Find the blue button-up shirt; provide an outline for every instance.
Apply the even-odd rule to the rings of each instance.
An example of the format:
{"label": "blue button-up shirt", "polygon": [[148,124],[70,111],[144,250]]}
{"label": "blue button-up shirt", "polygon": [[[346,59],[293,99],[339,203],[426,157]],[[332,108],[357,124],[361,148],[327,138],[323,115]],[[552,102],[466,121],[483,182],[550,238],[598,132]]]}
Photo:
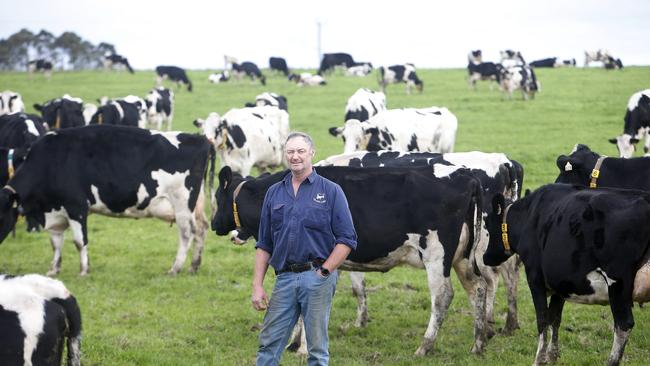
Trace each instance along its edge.
{"label": "blue button-up shirt", "polygon": [[279,182],[271,186],[267,191],[262,208],[257,247],[271,253],[270,264],[276,271],[282,270],[288,263],[303,263],[317,259],[327,259],[337,244],[343,244],[355,249],[357,244],[357,238],[347,200],[340,186],[313,171],[301,184],[295,196],[294,196],[290,173]]}

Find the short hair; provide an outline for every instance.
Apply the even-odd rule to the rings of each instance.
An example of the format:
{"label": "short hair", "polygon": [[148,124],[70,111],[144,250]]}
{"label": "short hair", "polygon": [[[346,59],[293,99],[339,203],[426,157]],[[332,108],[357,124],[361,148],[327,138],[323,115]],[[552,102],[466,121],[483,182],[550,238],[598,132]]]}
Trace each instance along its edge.
{"label": "short hair", "polygon": [[285,142],[285,146],[290,140],[294,138],[299,137],[303,138],[305,142],[309,145],[310,149],[313,150],[315,149],[315,145],[312,138],[307,134],[303,132],[296,131],[292,131],[288,136]]}

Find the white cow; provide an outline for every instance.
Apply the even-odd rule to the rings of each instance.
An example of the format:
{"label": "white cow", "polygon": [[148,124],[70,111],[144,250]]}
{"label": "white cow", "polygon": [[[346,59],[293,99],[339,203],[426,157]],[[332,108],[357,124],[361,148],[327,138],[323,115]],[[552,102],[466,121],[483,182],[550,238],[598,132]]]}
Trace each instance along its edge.
{"label": "white cow", "polygon": [[288,79],[295,82],[299,86],[317,86],[326,85],[326,80],[320,75],[314,75],[310,73],[301,73],[300,75],[294,74],[289,75]]}
{"label": "white cow", "polygon": [[382,92],[376,92],[366,88],[360,88],[348,99],[345,111],[344,121],[352,119],[356,119],[362,122],[367,120],[382,111],[386,110],[386,95]]}
{"label": "white cow", "polygon": [[605,63],[612,57],[609,51],[605,49],[599,49],[595,51],[585,51],[585,58],[584,67],[588,67],[591,62],[601,62]]}
{"label": "white cow", "polygon": [[0,115],[17,113],[25,111],[24,103],[20,94],[9,90],[6,90],[0,93]]}

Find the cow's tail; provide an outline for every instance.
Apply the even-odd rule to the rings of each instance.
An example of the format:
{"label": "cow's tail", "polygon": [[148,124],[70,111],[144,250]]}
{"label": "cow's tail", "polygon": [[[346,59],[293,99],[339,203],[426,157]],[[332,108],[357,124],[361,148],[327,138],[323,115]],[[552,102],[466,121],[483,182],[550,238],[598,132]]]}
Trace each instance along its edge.
{"label": "cow's tail", "polygon": [[64,310],[68,327],[67,348],[67,366],[81,366],[81,331],[82,325],[81,312],[76,299],[73,295],[71,295],[64,299],[56,298],[51,300],[60,305]]}
{"label": "cow's tail", "polygon": [[208,189],[208,193],[210,200],[211,216],[211,220],[214,216],[216,211],[216,205],[215,198],[213,193],[214,189],[214,181],[216,158],[216,151],[213,144],[210,144],[209,158],[210,160],[210,166],[208,170],[206,170],[206,174],[208,174],[207,179]]}
{"label": "cow's tail", "polygon": [[479,180],[475,177],[474,182],[471,203],[471,205],[474,210],[473,221],[473,227],[470,228],[470,238],[469,243],[471,243],[470,255],[469,259],[472,265],[474,273],[480,276],[481,274],[476,259],[476,253],[482,238],[483,201],[482,203],[483,194],[482,187]]}

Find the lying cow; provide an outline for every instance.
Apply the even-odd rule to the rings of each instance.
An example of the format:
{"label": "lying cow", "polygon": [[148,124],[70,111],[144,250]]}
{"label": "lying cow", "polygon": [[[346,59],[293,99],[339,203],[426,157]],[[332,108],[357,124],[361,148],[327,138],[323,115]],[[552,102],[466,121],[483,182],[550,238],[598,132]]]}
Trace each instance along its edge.
{"label": "lying cow", "polygon": [[243,76],[247,76],[253,81],[259,79],[262,85],[266,85],[266,77],[262,74],[260,69],[255,63],[246,61],[241,63],[242,64],[234,63],[231,65],[233,74],[239,81]]}
{"label": "lying cow", "polygon": [[371,151],[386,150],[435,152],[453,152],[457,127],[458,123],[456,118],[447,108],[431,107],[430,108],[416,109],[412,108],[385,110],[363,122],[353,119],[346,121],[344,127],[333,127],[329,129],[330,134],[336,137],[341,136],[344,142],[344,153],[363,150]]}
{"label": "lying cow", "polygon": [[318,75],[322,75],[326,73],[330,73],[337,67],[347,68],[353,66],[354,66],[355,62],[351,55],[346,53],[324,53],[321,61],[319,69],[317,73]]}
{"label": "lying cow", "polygon": [[104,68],[107,70],[112,70],[113,66],[117,65],[121,65],[127,69],[131,74],[135,73],[128,61],[128,59],[118,54],[107,52],[104,56]]}
{"label": "lying cow", "polygon": [[161,130],[164,123],[167,131],[171,131],[172,127],[173,114],[174,110],[174,92],[163,87],[158,87],[150,90],[145,98],[146,108],[146,119],[149,128],[154,128],[157,130]]}
{"label": "lying cow", "polygon": [[157,79],[156,81],[158,86],[162,86],[162,80],[165,79],[169,79],[169,80],[177,83],[179,89],[181,86],[181,84],[186,84],[188,92],[192,92],[192,84],[187,75],[184,69],[176,66],[156,66]]}
{"label": "lying cow", "polygon": [[[559,356],[558,338],[563,308],[565,301],[587,304],[609,304],[614,321],[614,340],[607,365],[618,365],[634,323],[632,310],[633,301],[650,302],[650,286],[645,278],[645,283],[634,281],[642,264],[648,266],[650,241],[650,196],[647,192],[609,189],[591,189],[574,185],[554,184],[544,186],[511,205],[498,195],[493,203],[494,215],[487,218],[489,229],[501,231],[502,235],[490,236],[490,243],[484,257],[485,265],[498,265],[514,253],[518,253],[526,269],[528,283],[535,308],[537,321],[538,343],[534,365],[555,362]],[[547,339],[547,331],[550,327],[551,337]]]}
{"label": "lying cow", "polygon": [[0,191],[0,241],[4,240],[15,224],[17,214],[14,204],[20,205],[26,215],[36,217],[40,224],[49,231],[54,255],[49,275],[57,275],[60,270],[64,231],[70,226],[73,233],[73,240],[80,253],[81,275],[88,275],[88,238],[87,217],[91,212],[120,217],[156,217],[178,225],[180,241],[175,261],[169,273],[179,273],[192,241],[196,241],[191,271],[199,269],[207,225],[203,204],[203,180],[211,147],[205,137],[175,132],[163,133],[128,127],[95,125],[77,129],[63,129],[46,135],[33,144],[23,165]]}
{"label": "lying cow", "polygon": [[[466,266],[461,263],[473,262],[472,253],[481,235],[481,183],[465,169],[435,163],[435,165],[409,169],[397,168],[383,168],[315,167],[318,174],[338,184],[347,198],[358,237],[358,245],[340,268],[344,270],[385,272],[403,263],[426,270],[431,299],[431,316],[423,341],[415,354],[424,356],[432,347],[453,296],[450,274],[452,267],[465,279],[470,300],[474,307],[474,342],[472,352],[481,352],[485,343],[485,283],[473,270],[473,265]],[[257,238],[264,194],[271,185],[280,181],[287,175],[287,171],[255,179],[250,177],[245,180],[241,175],[232,173],[229,167],[224,167],[219,174],[219,186],[216,196],[218,208],[211,225],[218,235],[225,235],[240,226],[241,230],[252,234]]]}
{"label": "lying cow", "polygon": [[576,64],[575,59],[567,60],[561,60],[556,57],[548,58],[533,61],[529,65],[530,67],[539,68],[553,68],[567,66],[575,66]]}
{"label": "lying cow", "polygon": [[230,80],[230,74],[227,70],[222,71],[224,72],[210,74],[208,77],[208,81],[215,84],[222,83],[226,82]]}
{"label": "lying cow", "polygon": [[270,57],[269,60],[269,67],[271,71],[277,71],[283,73],[285,77],[288,77],[289,73],[289,71],[286,60],[284,58],[278,57]]}
{"label": "lying cow", "polygon": [[11,114],[15,113],[24,112],[25,108],[24,103],[20,94],[9,90],[6,90],[0,93],[0,116],[7,114]]}
{"label": "lying cow", "polygon": [[300,74],[293,74],[289,75],[288,80],[296,83],[299,87],[306,86],[321,86],[327,84],[325,78],[320,75],[313,75],[310,73],[305,72]]}
{"label": "lying cow", "polygon": [[366,76],[372,72],[373,68],[372,64],[368,62],[359,63],[355,62],[354,64],[346,69],[346,75],[349,76],[357,76],[361,77]]}
{"label": "lying cow", "polygon": [[270,92],[265,92],[256,96],[256,103],[246,103],[246,107],[252,107],[259,106],[257,107],[268,106],[272,106],[288,112],[288,107],[287,100],[285,96]]}
{"label": "lying cow", "polygon": [[344,121],[355,119],[361,122],[365,121],[386,109],[386,97],[384,93],[375,91],[365,88],[359,88],[348,100],[345,109]]}
{"label": "lying cow", "polygon": [[67,289],[62,282],[39,275],[10,276],[1,274],[0,281],[0,331],[3,340],[0,344],[0,365],[61,365],[63,346],[67,338],[67,366],[80,366],[81,348],[81,313],[76,299]]}
{"label": "lying cow", "polygon": [[513,92],[518,89],[521,90],[524,101],[530,99],[528,98],[534,99],[535,94],[540,90],[540,86],[537,80],[533,69],[528,66],[515,66],[507,68],[501,70],[500,83],[503,93],[511,100]]}
{"label": "lying cow", "polygon": [[198,119],[194,121],[195,126],[201,128],[205,136],[212,142],[220,157],[222,166],[227,165],[234,171],[241,173],[245,176],[250,174],[252,168],[257,167],[263,170],[280,166],[287,163],[284,157],[284,144],[289,133],[289,116],[287,112],[276,107],[268,106],[237,109],[232,109],[221,117],[216,113],[210,113],[206,120]]}
{"label": "lying cow", "polygon": [[415,87],[421,94],[423,91],[423,81],[419,79],[416,73],[415,66],[412,64],[408,63],[403,65],[394,65],[387,67],[383,66],[379,68],[379,83],[383,93],[387,92],[385,91],[387,84],[406,83],[406,93],[411,94],[411,88]]}
{"label": "lying cow", "polygon": [[633,94],[629,99],[624,120],[624,129],[623,134],[614,138],[609,140],[611,143],[616,144],[620,157],[629,158],[633,156],[635,149],[635,144],[645,137],[644,152],[647,154],[650,150],[650,134],[648,133],[650,129],[650,88]]}
{"label": "lying cow", "polygon": [[97,124],[118,125],[145,128],[147,123],[146,112],[147,106],[144,100],[134,95],[130,95],[126,97],[114,100],[109,100],[99,107],[97,111],[92,117],[89,124]]}
{"label": "lying cow", "polygon": [[[481,80],[488,81],[492,81],[499,85],[501,81],[501,76],[503,72],[504,68],[501,64],[497,64],[490,62],[482,62],[477,64],[472,62],[470,62],[467,67],[469,75],[468,80],[469,85],[475,90],[477,81]],[[492,90],[492,85],[490,82],[490,90]]]}
{"label": "lying cow", "polygon": [[54,99],[46,102],[42,105],[38,104],[33,105],[36,110],[41,112],[45,126],[48,130],[69,128],[74,127],[81,127],[86,125],[86,121],[83,112],[83,101],[79,98],[72,97],[66,93],[63,97]]}

